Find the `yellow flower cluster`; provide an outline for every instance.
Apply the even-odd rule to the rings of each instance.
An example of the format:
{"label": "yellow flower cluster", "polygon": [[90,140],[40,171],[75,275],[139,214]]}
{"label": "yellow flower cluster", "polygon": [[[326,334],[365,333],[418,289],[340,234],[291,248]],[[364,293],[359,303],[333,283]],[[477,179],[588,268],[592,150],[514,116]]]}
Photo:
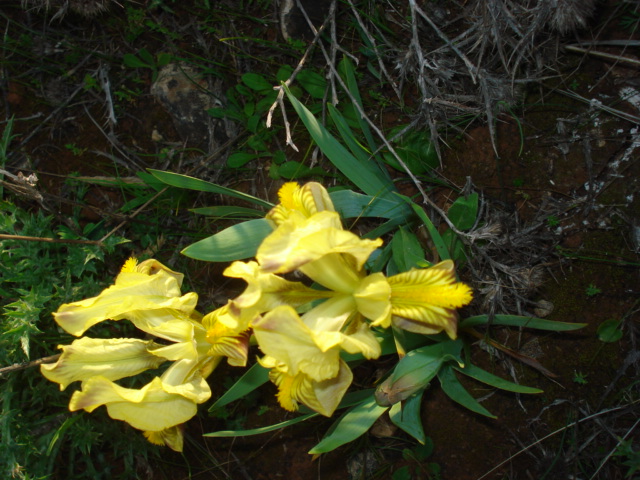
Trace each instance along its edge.
{"label": "yellow flower cluster", "polygon": [[[275,229],[260,245],[254,262],[233,262],[224,275],[245,280],[248,286],[243,293],[223,307],[204,317],[203,324],[209,333],[208,339],[222,351],[231,351],[229,338],[251,331],[264,355],[259,363],[270,370],[270,379],[278,388],[278,400],[283,408],[294,411],[300,403],[325,416],[332,415],[352,381],[351,369],[341,358],[342,351],[372,359],[377,358],[382,350],[371,327],[387,328],[392,326],[427,335],[444,331],[452,338],[456,337],[457,318],[456,309],[470,302],[472,295],[469,286],[456,281],[453,262],[445,261],[426,269],[416,269],[387,278],[381,273],[367,274],[363,266],[374,250],[381,246],[383,241],[363,239],[344,229],[327,191],[321,184],[311,182],[303,186],[293,183],[286,183],[279,192],[280,203],[266,215]],[[320,288],[311,288],[299,282],[288,281],[280,275],[300,271]],[[247,350],[236,349],[231,357],[239,365]]]}
{"label": "yellow flower cluster", "polygon": [[[195,415],[197,406],[210,398],[211,391],[206,379],[225,356],[230,365],[246,366],[252,334],[264,355],[258,361],[270,370],[269,377],[278,388],[278,399],[283,408],[294,411],[302,404],[328,417],[332,415],[352,381],[352,372],[341,356],[342,351],[373,359],[382,353],[372,327],[396,327],[426,335],[443,331],[455,339],[457,322],[456,309],[471,301],[471,288],[456,281],[453,262],[445,261],[426,269],[416,269],[387,278],[381,273],[367,274],[363,265],[383,241],[362,239],[343,228],[327,191],[319,183],[286,183],[279,192],[280,203],[266,215],[275,228],[258,249],[255,261],[232,263],[223,274],[247,282],[245,291],[222,307],[202,317],[196,310],[197,294],[181,294],[182,275],[151,259],[139,264],[130,258],[112,285],[96,297],[61,306],[54,316],[60,326],[76,337],[101,321],[127,319],[155,340],[81,338],[61,348],[63,352],[55,364],[41,365],[43,376],[65,388],[74,381],[81,381],[81,389],[72,394],[69,409],[91,411],[104,404],[110,416],[144,431],[149,441],[182,451],[182,424]],[[114,382],[156,368],[168,361],[173,362],[160,376],[138,389],[122,387]],[[317,285],[313,288],[281,277],[297,270]]]}

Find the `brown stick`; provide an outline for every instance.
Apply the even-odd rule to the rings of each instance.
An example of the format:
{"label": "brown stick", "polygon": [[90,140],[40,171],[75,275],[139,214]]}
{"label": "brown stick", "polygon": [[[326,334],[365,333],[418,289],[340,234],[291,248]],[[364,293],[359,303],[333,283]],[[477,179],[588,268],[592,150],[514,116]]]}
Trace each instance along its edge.
{"label": "brown stick", "polygon": [[18,235],[4,234],[0,234],[0,240],[16,240],[33,241],[49,243],[57,243],[80,244],[84,244],[97,245],[102,246],[102,242],[98,241],[84,240],[64,239],[60,239],[41,237],[35,237]]}
{"label": "brown stick", "polygon": [[46,357],[35,360],[28,362],[22,363],[0,368],[0,375],[11,372],[25,369],[30,367],[37,366],[44,363],[48,363],[56,361],[60,356],[62,354],[58,354]]}

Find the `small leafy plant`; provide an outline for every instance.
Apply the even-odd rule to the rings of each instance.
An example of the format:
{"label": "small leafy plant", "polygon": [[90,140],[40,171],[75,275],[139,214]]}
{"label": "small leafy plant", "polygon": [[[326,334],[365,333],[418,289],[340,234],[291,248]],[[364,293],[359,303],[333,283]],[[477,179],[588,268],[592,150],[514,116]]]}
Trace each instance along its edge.
{"label": "small leafy plant", "polygon": [[602,290],[592,283],[587,286],[585,290],[585,294],[589,297],[593,297],[603,292],[602,291]]}

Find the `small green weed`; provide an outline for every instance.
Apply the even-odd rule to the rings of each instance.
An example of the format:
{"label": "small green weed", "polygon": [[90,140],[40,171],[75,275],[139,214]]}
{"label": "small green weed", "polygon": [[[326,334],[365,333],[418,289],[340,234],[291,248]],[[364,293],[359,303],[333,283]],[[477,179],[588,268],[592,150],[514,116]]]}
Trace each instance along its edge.
{"label": "small green weed", "polygon": [[[69,335],[60,333],[49,315],[61,304],[80,296],[93,296],[103,285],[99,279],[105,276],[103,260],[124,239],[110,238],[103,247],[90,243],[106,233],[99,225],[89,224],[81,228],[72,217],[70,225],[57,225],[54,219],[41,213],[30,213],[6,200],[0,200],[0,233],[31,238],[46,238],[88,242],[75,244],[71,249],[67,244],[24,240],[0,239],[0,299],[0,366],[22,364],[33,359],[55,354],[57,344],[69,342]],[[107,478],[88,474],[100,462],[92,453],[100,450],[100,445],[110,442],[124,453],[134,445],[124,436],[115,434],[110,422],[98,422],[82,415],[72,415],[61,410],[59,388],[42,381],[38,369],[32,368],[21,371],[6,373],[0,386],[0,429],[2,436],[0,443],[0,471],[4,478],[45,478],[56,469],[67,468],[56,464],[58,452],[64,449],[66,454],[79,459],[78,465],[71,468],[69,478]],[[134,455],[129,452],[130,463],[124,467],[131,472],[135,471]],[[149,451],[145,442],[140,442],[143,456]],[[79,433],[81,427],[86,430],[87,436]],[[84,472],[78,467],[84,465]]]}
{"label": "small green weed", "polygon": [[624,440],[620,439],[620,444],[613,455],[621,460],[622,465],[629,468],[625,475],[625,478],[632,478],[634,474],[640,470],[640,451],[634,449],[632,440]]}
{"label": "small green weed", "polygon": [[403,449],[402,454],[405,461],[409,462],[409,464],[401,467],[392,474],[392,480],[413,480],[422,479],[437,480],[441,479],[440,473],[441,469],[439,464],[427,461],[433,452],[433,441],[428,436],[424,445],[417,445],[411,449],[407,448]]}
{"label": "small green weed", "polygon": [[574,383],[576,383],[580,385],[585,385],[589,383],[586,379],[587,375],[583,374],[582,372],[576,371],[574,373],[573,379],[572,379]]}
{"label": "small green weed", "polygon": [[141,48],[136,55],[128,53],[123,56],[123,64],[128,67],[133,68],[146,68],[152,70],[152,83],[157,78],[159,69],[167,65],[172,61],[173,57],[171,54],[160,52],[155,57],[145,48]]}
{"label": "small green weed", "polygon": [[560,222],[557,216],[553,215],[551,215],[547,217],[547,225],[552,228],[558,226]]}
{"label": "small green weed", "polygon": [[603,291],[594,284],[592,283],[587,286],[585,290],[585,294],[590,298],[602,293],[602,292]]}

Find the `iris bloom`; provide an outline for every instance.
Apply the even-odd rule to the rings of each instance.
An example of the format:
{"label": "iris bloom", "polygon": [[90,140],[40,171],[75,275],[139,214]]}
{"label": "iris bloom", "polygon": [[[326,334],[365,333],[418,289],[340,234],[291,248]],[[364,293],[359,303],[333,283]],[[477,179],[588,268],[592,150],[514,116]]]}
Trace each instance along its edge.
{"label": "iris bloom", "polygon": [[[270,378],[279,388],[278,399],[282,407],[290,411],[297,410],[299,402],[324,415],[331,416],[352,381],[352,374],[348,366],[340,357],[340,352],[360,353],[367,358],[377,358],[380,354],[380,346],[366,324],[361,324],[353,331],[347,334],[340,331],[346,316],[338,321],[331,317],[329,322],[315,322],[315,326],[324,328],[313,328],[305,321],[310,317],[316,319],[317,313],[312,310],[301,317],[291,306],[279,306],[253,322],[253,330],[261,350],[267,355],[259,360],[263,366],[271,369]],[[318,307],[325,313],[330,313],[326,306],[333,301],[329,300]]]}
{"label": "iris bloom", "polygon": [[[221,357],[209,355],[210,345],[207,341],[207,333],[200,321],[200,315],[195,309],[197,298],[196,293],[181,294],[182,274],[174,272],[155,260],[148,260],[139,264],[133,259],[129,259],[113,284],[96,297],[61,306],[54,316],[59,325],[71,334],[79,336],[92,326],[107,319],[117,320],[128,319],[147,334],[169,342],[161,344],[152,340],[128,339],[97,339],[83,337],[66,346],[59,346],[64,351],[55,364],[43,364],[40,369],[45,377],[60,384],[61,391],[74,381],[82,381],[81,391],[74,392],[70,402],[70,410],[84,409],[90,412],[101,405],[106,405],[109,415],[145,431],[147,438],[156,443],[163,443],[178,451],[182,449],[182,434],[178,426],[196,414],[196,405],[210,399],[211,391],[205,380]],[[124,388],[113,382],[158,367],[168,360],[175,362],[161,375],[140,389]]]}
{"label": "iris bloom", "polygon": [[[236,262],[235,276],[248,282],[246,293],[230,303],[242,314],[249,311],[255,336],[266,357],[260,360],[263,365],[271,369],[270,378],[279,388],[278,398],[284,408],[295,409],[300,402],[325,415],[333,413],[352,376],[347,366],[339,358],[339,352],[361,353],[368,358],[376,358],[380,351],[368,326],[397,327],[423,334],[444,331],[455,339],[457,323],[456,309],[470,302],[471,290],[465,285],[456,281],[453,262],[445,261],[428,269],[414,270],[387,278],[382,273],[366,274],[364,266],[369,257],[382,243],[381,239],[365,240],[344,229],[327,192],[321,185],[313,183],[301,187],[290,183],[283,186],[279,193],[281,203],[266,215],[277,227],[261,244],[256,255],[257,263],[243,264]],[[327,290],[315,290],[316,300],[312,309],[302,308],[303,300],[295,303],[293,299],[309,300],[315,292],[292,287],[283,297],[284,288],[272,288],[277,274],[289,273],[295,270],[299,271]],[[280,308],[285,303],[305,312],[300,318],[293,308]],[[355,347],[355,335],[367,340]],[[256,304],[262,307],[251,310]],[[371,345],[369,350],[361,345]],[[243,268],[245,274],[237,274]],[[259,315],[269,311],[263,318]]]}

